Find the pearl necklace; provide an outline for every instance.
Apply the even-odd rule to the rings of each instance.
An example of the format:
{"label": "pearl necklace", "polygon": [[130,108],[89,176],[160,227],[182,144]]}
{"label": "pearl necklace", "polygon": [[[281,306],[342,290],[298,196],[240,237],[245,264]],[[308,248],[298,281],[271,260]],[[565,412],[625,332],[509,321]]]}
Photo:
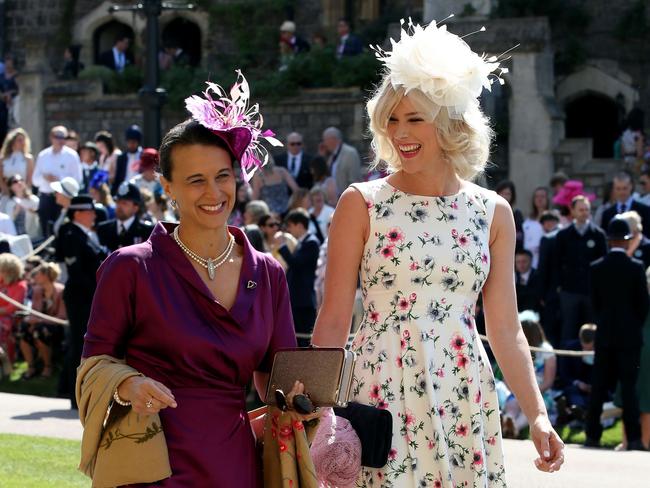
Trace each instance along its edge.
{"label": "pearl necklace", "polygon": [[180,239],[178,232],[179,226],[177,226],[173,232],[173,238],[182,250],[193,260],[203,267],[207,269],[210,280],[214,280],[216,269],[225,263],[230,256],[234,247],[235,241],[234,237],[229,234],[229,242],[223,253],[213,259],[207,258],[209,259],[203,258],[188,248]]}

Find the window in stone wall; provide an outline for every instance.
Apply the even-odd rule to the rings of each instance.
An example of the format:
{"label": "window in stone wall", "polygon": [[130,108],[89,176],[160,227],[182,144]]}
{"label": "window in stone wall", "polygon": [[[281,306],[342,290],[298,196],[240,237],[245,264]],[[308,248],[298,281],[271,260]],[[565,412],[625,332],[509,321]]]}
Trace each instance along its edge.
{"label": "window in stone wall", "polygon": [[565,107],[566,119],[565,125],[567,138],[591,138],[593,142],[593,158],[609,158],[613,157],[614,142],[620,134],[619,119],[619,110],[615,100],[601,94],[587,92],[568,102]]}
{"label": "window in stone wall", "polygon": [[111,50],[117,37],[120,36],[128,36],[131,40],[131,44],[127,53],[127,57],[132,58],[133,48],[134,33],[133,29],[129,26],[116,20],[111,20],[97,28],[93,35],[93,57],[95,65],[100,63],[99,57],[102,53]]}
{"label": "window in stone wall", "polygon": [[178,48],[182,50],[178,55],[183,57],[182,61],[192,66],[196,66],[200,64],[202,51],[202,40],[201,31],[198,25],[191,21],[181,17],[177,17],[165,25],[162,29],[162,43],[163,47],[167,47],[171,52],[174,48]]}

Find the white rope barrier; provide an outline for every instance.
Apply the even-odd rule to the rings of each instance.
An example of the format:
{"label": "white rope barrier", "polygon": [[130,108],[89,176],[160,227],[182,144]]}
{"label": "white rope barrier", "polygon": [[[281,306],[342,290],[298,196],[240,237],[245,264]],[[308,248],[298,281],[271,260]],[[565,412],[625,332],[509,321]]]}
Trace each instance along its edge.
{"label": "white rope barrier", "polygon": [[[570,350],[554,349],[551,351],[539,347],[529,346],[530,352],[542,352],[547,353],[551,352],[556,355],[561,356],[574,357],[578,357],[593,356],[595,351],[578,351]],[[296,333],[296,337],[299,339],[311,340],[311,334],[301,333]],[[479,334],[480,339],[484,342],[489,344],[487,336]],[[350,334],[348,337],[348,346],[355,335],[355,334]]]}
{"label": "white rope barrier", "polygon": [[52,235],[42,243],[35,249],[27,255],[20,258],[22,261],[26,261],[32,257],[38,254],[43,250],[52,242],[56,239],[54,235]]}
{"label": "white rope barrier", "polygon": [[48,322],[53,323],[59,324],[65,326],[69,325],[69,322],[60,318],[44,314],[33,309],[13,299],[4,293],[0,292],[0,298],[20,309],[26,312],[30,315],[33,315],[44,320]]}

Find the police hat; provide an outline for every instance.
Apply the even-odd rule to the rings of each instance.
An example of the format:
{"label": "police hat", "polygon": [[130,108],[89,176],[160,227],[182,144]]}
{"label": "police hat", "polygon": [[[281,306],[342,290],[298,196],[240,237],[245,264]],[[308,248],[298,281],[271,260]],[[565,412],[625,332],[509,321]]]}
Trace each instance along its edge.
{"label": "police hat", "polygon": [[621,218],[616,217],[609,222],[607,229],[607,238],[610,240],[630,240],[633,236],[628,225],[627,221]]}
{"label": "police hat", "polygon": [[53,182],[50,185],[51,189],[56,193],[62,194],[64,196],[70,198],[76,197],[78,194],[80,189],[79,184],[74,178],[70,177],[64,177],[62,180]]}
{"label": "police hat", "polygon": [[142,132],[139,126],[134,124],[127,128],[125,132],[125,139],[128,140],[137,140],[139,144],[140,143],[142,139]]}
{"label": "police hat", "polygon": [[139,205],[141,204],[141,193],[139,189],[135,184],[131,183],[125,181],[120,184],[118,188],[117,193],[114,198],[117,200],[130,200]]}
{"label": "police hat", "polygon": [[72,219],[73,215],[75,211],[90,210],[95,211],[94,201],[90,195],[81,194],[72,198],[69,206],[67,210],[67,217]]}

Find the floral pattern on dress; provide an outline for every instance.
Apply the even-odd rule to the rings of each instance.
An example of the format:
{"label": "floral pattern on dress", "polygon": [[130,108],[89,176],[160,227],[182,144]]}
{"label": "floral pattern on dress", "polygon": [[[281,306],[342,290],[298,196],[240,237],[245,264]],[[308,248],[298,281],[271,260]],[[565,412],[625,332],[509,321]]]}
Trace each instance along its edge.
{"label": "floral pattern on dress", "polygon": [[494,380],[487,356],[475,329],[474,312],[476,300],[487,278],[490,266],[489,230],[496,199],[493,193],[467,182],[456,196],[428,197],[408,194],[394,188],[384,179],[354,185],[366,199],[370,220],[370,235],[362,256],[361,275],[364,314],[351,348],[359,355],[352,386],[356,401],[391,411],[393,418],[393,440],[387,465],[381,469],[364,468],[357,482],[359,488],[446,487],[489,488],[506,486],[498,407]]}

